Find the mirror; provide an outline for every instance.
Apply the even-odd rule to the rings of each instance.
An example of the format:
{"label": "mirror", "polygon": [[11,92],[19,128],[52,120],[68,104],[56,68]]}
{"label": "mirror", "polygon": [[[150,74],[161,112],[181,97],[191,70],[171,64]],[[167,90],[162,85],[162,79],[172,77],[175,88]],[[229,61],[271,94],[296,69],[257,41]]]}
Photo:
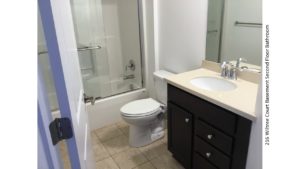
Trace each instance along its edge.
{"label": "mirror", "polygon": [[262,50],[262,0],[209,0],[208,3],[207,34],[206,41],[206,60],[217,62],[228,61],[235,61],[239,58],[243,58],[247,60],[246,63],[258,66],[261,66]]}

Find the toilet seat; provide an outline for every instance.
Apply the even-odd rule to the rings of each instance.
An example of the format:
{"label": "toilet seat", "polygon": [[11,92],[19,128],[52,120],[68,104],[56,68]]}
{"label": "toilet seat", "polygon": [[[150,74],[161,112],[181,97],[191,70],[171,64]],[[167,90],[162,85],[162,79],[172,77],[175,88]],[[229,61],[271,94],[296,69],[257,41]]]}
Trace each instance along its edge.
{"label": "toilet seat", "polygon": [[134,117],[149,116],[154,114],[155,113],[160,112],[161,108],[161,104],[153,99],[151,98],[147,98],[149,99],[142,99],[134,101],[131,102],[124,105],[121,109],[122,115],[125,116],[130,117]]}

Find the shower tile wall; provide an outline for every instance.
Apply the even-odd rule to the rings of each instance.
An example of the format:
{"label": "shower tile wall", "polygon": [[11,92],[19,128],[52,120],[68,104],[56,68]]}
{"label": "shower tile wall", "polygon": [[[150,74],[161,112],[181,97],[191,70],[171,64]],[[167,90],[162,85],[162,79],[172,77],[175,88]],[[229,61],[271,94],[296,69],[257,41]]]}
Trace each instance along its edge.
{"label": "shower tile wall", "polygon": [[[122,52],[124,61],[123,62],[123,67],[124,69],[131,59],[135,62],[136,67],[135,71],[132,71],[128,69],[123,73],[126,75],[134,74],[136,78],[134,79],[133,80],[134,84],[141,86],[141,76],[142,78],[141,72],[142,72],[140,64],[141,64],[141,53],[139,31],[138,12],[138,5],[137,0],[120,0],[118,1],[119,11],[120,31],[122,47]],[[128,39],[130,39],[130,43],[127,43]]]}
{"label": "shower tile wall", "polygon": [[[102,0],[103,17],[104,23],[104,27],[107,38],[107,46],[109,57],[110,72],[111,82],[111,86],[113,94],[116,94],[123,91],[118,91],[119,88],[122,88],[122,85],[128,85],[128,83],[132,83],[140,87],[142,86],[141,81],[141,57],[140,44],[139,33],[138,10],[138,5],[137,0]],[[136,69],[132,71],[126,68],[130,60],[134,60]],[[134,73],[135,79],[127,79],[124,84],[123,77]]]}

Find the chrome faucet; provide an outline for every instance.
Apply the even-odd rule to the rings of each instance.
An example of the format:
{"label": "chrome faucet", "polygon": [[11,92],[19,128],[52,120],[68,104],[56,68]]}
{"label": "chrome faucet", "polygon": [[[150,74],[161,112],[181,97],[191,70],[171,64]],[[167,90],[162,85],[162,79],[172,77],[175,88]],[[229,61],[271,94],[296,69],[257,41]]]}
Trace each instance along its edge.
{"label": "chrome faucet", "polygon": [[240,64],[241,62],[245,62],[248,61],[244,58],[238,58],[236,62],[236,68],[240,69],[238,68],[240,68]]}
{"label": "chrome faucet", "polygon": [[221,76],[227,78],[228,78],[230,74],[230,70],[229,66],[232,66],[230,65],[231,63],[227,61],[223,61],[225,62],[222,62],[221,67]]}
{"label": "chrome faucet", "polygon": [[240,66],[241,62],[246,62],[247,60],[243,58],[239,58],[236,60],[236,64],[235,66],[231,63],[227,61],[222,62],[221,67],[221,76],[226,78],[236,80],[237,78],[237,72],[238,70],[242,70],[242,68]]}
{"label": "chrome faucet", "polygon": [[129,62],[125,67],[126,72],[128,68],[129,69],[131,69],[129,70],[134,71],[136,67],[134,60],[130,59],[132,60],[129,60]]}
{"label": "chrome faucet", "polygon": [[238,58],[235,66],[231,63],[227,61],[222,62],[221,67],[220,65],[221,69],[221,76],[225,78],[236,80],[237,80],[237,73],[239,69],[240,71],[240,64],[241,62],[245,62],[247,60],[243,58]]}
{"label": "chrome faucet", "polygon": [[229,78],[235,80],[237,80],[237,72],[238,68],[233,66],[232,66],[230,70],[230,73]]}

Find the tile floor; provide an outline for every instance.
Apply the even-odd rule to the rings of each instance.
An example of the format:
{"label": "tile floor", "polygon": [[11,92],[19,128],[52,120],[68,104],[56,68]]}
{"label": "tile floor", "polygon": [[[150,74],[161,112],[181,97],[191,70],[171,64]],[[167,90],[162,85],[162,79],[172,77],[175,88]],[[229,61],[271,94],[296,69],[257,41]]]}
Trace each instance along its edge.
{"label": "tile floor", "polygon": [[[125,122],[122,121],[117,123],[92,131],[92,135],[93,149],[95,157],[97,169],[184,169],[172,156],[172,155],[167,149],[167,129],[165,133],[165,137],[151,144],[144,147],[136,148],[130,147],[128,143],[129,127]],[[69,167],[69,164],[64,164],[65,167]]]}

